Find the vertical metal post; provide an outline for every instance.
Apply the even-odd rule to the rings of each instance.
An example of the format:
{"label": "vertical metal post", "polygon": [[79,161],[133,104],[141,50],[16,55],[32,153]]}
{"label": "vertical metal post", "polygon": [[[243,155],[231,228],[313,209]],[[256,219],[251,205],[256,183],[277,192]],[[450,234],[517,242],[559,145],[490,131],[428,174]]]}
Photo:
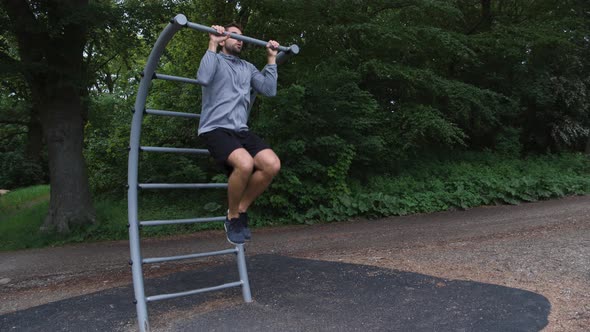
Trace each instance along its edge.
{"label": "vertical metal post", "polygon": [[138,92],[134,108],[134,115],[132,120],[128,166],[128,209],[131,265],[133,280],[135,300],[138,318],[138,327],[141,332],[146,332],[150,331],[147,310],[147,305],[144,288],[142,265],[142,258],[140,248],[137,193],[138,187],[138,165],[142,119],[151,80],[161,55],[167,44],[175,33],[187,23],[187,18],[183,15],[179,14],[166,27],[158,38],[153,49],[148,58]]}
{"label": "vertical metal post", "polygon": [[248,303],[253,301],[252,300],[250,288],[245,258],[245,250],[243,244],[236,245],[238,250],[237,255],[237,262],[239,274],[240,279],[242,283],[242,290],[244,301]]}

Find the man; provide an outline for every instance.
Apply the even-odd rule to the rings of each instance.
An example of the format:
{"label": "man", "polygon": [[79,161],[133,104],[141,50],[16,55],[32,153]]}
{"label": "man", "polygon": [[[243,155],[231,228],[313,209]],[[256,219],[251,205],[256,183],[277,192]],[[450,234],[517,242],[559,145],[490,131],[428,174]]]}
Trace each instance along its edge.
{"label": "man", "polygon": [[[254,201],[269,185],[280,169],[280,161],[278,157],[262,139],[248,130],[247,123],[251,101],[250,88],[265,96],[275,96],[277,86],[277,73],[276,58],[279,45],[275,40],[269,41],[266,47],[268,64],[264,73],[259,72],[252,64],[239,58],[244,42],[222,35],[225,31],[235,34],[242,34],[242,28],[236,24],[231,24],[224,27],[215,25],[211,27],[219,34],[210,34],[209,46],[201,61],[196,78],[202,85],[202,109],[198,133],[205,143],[213,158],[228,171],[228,213],[224,224],[228,241],[234,244],[241,244],[252,237],[248,225],[247,210]],[[222,50],[217,53],[219,46]]]}

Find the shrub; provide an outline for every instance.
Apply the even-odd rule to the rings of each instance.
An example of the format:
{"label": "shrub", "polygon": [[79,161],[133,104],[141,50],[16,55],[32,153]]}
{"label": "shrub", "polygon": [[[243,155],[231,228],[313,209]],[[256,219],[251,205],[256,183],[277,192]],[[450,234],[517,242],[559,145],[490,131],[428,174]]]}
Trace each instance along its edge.
{"label": "shrub", "polygon": [[42,183],[44,179],[44,173],[42,168],[39,164],[27,159],[21,152],[5,152],[0,154],[0,186],[3,189],[9,189],[28,186],[30,185]]}

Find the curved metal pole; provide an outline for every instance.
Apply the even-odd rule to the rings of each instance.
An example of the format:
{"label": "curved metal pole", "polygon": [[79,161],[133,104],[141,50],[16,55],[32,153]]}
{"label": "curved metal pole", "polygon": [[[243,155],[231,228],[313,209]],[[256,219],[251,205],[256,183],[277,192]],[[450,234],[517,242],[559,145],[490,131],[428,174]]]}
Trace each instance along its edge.
{"label": "curved metal pole", "polygon": [[128,210],[131,263],[133,279],[135,299],[138,318],[138,327],[141,332],[146,332],[150,330],[147,312],[147,306],[144,289],[142,269],[142,259],[140,249],[137,194],[138,188],[138,168],[142,119],[151,80],[163,51],[173,35],[187,23],[187,18],[183,15],[179,14],[167,25],[158,38],[148,58],[140,84],[134,108],[134,113],[132,121],[130,139],[128,167]]}

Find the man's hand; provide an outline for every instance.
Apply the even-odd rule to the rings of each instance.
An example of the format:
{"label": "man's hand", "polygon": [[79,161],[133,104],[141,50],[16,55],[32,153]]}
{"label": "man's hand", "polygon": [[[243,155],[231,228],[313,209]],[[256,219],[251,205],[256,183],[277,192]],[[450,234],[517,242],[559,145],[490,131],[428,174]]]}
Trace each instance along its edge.
{"label": "man's hand", "polygon": [[268,64],[276,64],[276,57],[278,53],[279,42],[272,40],[270,40],[267,44],[266,46],[267,50]]}
{"label": "man's hand", "polygon": [[209,34],[210,39],[209,44],[209,50],[215,52],[217,51],[217,48],[220,42],[222,42],[228,39],[229,35],[227,36],[222,34],[225,32],[225,28],[222,26],[217,25],[213,25],[212,28],[216,30],[218,34],[210,33]]}

